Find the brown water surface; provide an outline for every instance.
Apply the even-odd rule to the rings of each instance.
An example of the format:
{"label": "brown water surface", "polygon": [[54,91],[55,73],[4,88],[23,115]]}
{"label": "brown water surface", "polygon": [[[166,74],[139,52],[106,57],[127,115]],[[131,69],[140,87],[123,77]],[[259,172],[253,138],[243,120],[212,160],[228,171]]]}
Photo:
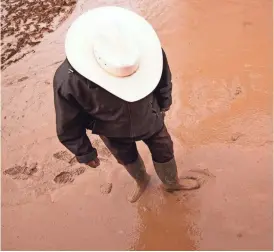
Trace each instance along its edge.
{"label": "brown water surface", "polygon": [[[272,97],[273,93],[272,84],[272,0],[226,0],[222,1],[204,0],[164,0],[109,1],[79,0],[73,13],[55,32],[45,35],[41,43],[33,48],[34,52],[6,68],[2,74],[2,250],[122,250],[132,249],[141,250],[256,250],[271,250],[273,237],[273,198]],[[64,37],[71,22],[86,9],[111,4],[132,9],[147,18],[157,31],[167,54],[173,75],[173,106],[167,117],[167,125],[173,137],[180,175],[197,175],[203,184],[199,191],[178,193],[171,195],[161,191],[147,148],[140,143],[140,152],[147,165],[148,172],[152,174],[152,182],[144,196],[135,204],[127,203],[126,196],[134,184],[125,171],[113,159],[97,137],[91,137],[101,156],[102,164],[99,169],[86,169],[71,161],[72,156],[62,148],[55,135],[55,117],[53,105],[52,77],[56,68],[64,58]],[[113,188],[110,194],[104,194],[104,188],[107,182],[113,182]]]}

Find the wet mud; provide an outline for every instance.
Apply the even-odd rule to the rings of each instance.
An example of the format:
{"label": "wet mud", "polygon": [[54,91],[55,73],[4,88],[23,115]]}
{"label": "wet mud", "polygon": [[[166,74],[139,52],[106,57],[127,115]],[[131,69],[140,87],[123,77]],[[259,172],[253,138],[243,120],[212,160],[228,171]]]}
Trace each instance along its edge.
{"label": "wet mud", "polygon": [[[202,0],[180,1],[123,0],[95,1],[88,0],[70,1],[52,0],[46,2],[16,1],[2,2],[2,98],[2,205],[2,250],[271,250],[273,238],[273,131],[272,26],[272,0],[234,0],[214,1]],[[198,177],[201,186],[200,190],[171,193],[164,192],[154,170],[150,154],[143,143],[137,144],[151,179],[148,189],[138,202],[131,204],[127,201],[127,195],[134,189],[134,183],[124,169],[117,163],[97,136],[88,134],[98,151],[102,166],[94,169],[78,164],[73,155],[63,148],[56,137],[52,87],[53,74],[64,58],[64,40],[67,29],[74,19],[86,10],[107,4],[120,6],[131,9],[144,16],[156,29],[169,60],[173,79],[173,106],[164,118],[173,140],[180,177]]]}
{"label": "wet mud", "polygon": [[[69,14],[71,14],[75,6],[76,2],[75,0],[58,0],[44,1],[22,0],[14,0],[10,1],[1,1],[1,45],[2,49],[1,60],[2,64],[1,68],[4,69],[11,64],[16,62],[25,57],[27,54],[36,52],[31,48],[40,43],[46,33],[51,33],[64,21]],[[22,49],[26,49],[24,53],[21,53]]]}

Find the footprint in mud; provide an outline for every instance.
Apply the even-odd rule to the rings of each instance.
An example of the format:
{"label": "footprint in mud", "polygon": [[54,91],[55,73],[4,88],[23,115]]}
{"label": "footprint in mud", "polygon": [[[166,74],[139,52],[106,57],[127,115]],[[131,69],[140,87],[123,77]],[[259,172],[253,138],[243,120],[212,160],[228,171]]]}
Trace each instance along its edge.
{"label": "footprint in mud", "polygon": [[110,194],[112,190],[112,185],[113,187],[112,183],[108,182],[109,183],[103,184],[100,186],[100,190],[102,194]]}
{"label": "footprint in mud", "polygon": [[211,172],[210,171],[208,168],[199,167],[199,166],[198,164],[198,168],[191,169],[189,170],[190,174],[193,173],[195,173],[197,176],[199,173],[199,177],[198,175],[197,180],[200,185],[201,186],[205,184],[207,181],[208,183],[208,179],[216,178],[216,175]]}
{"label": "footprint in mud", "polygon": [[76,164],[77,162],[76,158],[72,156],[69,152],[65,151],[60,151],[58,152],[54,154],[53,153],[53,157],[59,160],[69,163],[71,165]]}
{"label": "footprint in mud", "polygon": [[4,171],[3,174],[6,175],[10,176],[13,179],[22,180],[26,180],[29,178],[38,171],[37,167],[37,163],[35,162],[36,163],[32,163],[29,165],[28,166],[26,162],[24,165],[16,165]]}
{"label": "footprint in mud", "polygon": [[59,184],[63,184],[72,183],[74,181],[73,174],[70,172],[61,172],[61,173],[57,175],[54,179],[54,182]]}
{"label": "footprint in mud", "polygon": [[100,156],[100,159],[106,160],[112,155],[111,153],[106,147],[102,141],[103,140],[97,139],[93,141],[93,145],[97,150]]}
{"label": "footprint in mud", "polygon": [[[99,154],[99,157],[101,161],[108,162],[111,155],[110,151],[105,147],[103,143],[100,139],[97,139],[93,141],[93,145],[97,150]],[[67,151],[60,151],[53,154],[53,156],[54,158],[65,162],[70,164],[71,165],[78,163],[75,156],[71,156],[73,155]]]}
{"label": "footprint in mud", "polygon": [[86,171],[86,168],[84,167],[80,167],[72,171],[64,171],[60,173],[54,178],[54,182],[58,184],[68,184],[73,182],[77,176],[81,175],[82,174]]}
{"label": "footprint in mud", "polygon": [[212,173],[208,170],[210,169],[204,168],[205,169],[198,168],[196,169],[191,169],[188,171],[201,174],[205,176],[215,178],[216,176]]}

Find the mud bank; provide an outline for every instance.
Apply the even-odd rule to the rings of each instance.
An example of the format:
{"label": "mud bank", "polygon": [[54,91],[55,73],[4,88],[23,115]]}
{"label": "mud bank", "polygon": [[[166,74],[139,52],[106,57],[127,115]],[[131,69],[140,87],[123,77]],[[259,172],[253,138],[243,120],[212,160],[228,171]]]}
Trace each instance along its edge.
{"label": "mud bank", "polygon": [[76,3],[76,0],[55,0],[43,2],[44,1],[30,1],[15,0],[11,1],[1,1],[1,43],[2,51],[1,60],[2,64],[1,68],[4,69],[8,66],[20,60],[28,54],[36,52],[31,48],[40,43],[44,36],[44,34],[53,32],[72,12]]}
{"label": "mud bank", "polygon": [[[30,49],[35,51],[13,64],[7,64],[11,59],[4,58],[5,69],[2,75],[2,250],[124,250],[128,249],[159,250],[221,250],[246,249],[271,250],[273,237],[272,222],[273,190],[272,92],[272,2],[267,0],[226,1],[212,2],[200,0],[194,1],[137,1],[101,1],[79,0],[71,15],[53,33],[44,33],[38,44]],[[133,183],[125,171],[116,162],[96,136],[90,136],[98,150],[102,163],[100,169],[90,169],[74,162],[73,156],[60,145],[55,134],[55,117],[53,105],[52,78],[55,70],[65,57],[63,45],[65,33],[74,18],[87,9],[104,5],[108,3],[132,9],[146,17],[157,30],[168,57],[173,74],[174,92],[174,104],[167,116],[167,125],[173,137],[180,175],[196,174],[203,184],[199,191],[179,193],[174,195],[162,193],[147,148],[139,142],[140,152],[147,165],[148,172],[152,175],[152,181],[148,190],[139,202],[131,204],[126,201],[126,194],[132,189]],[[111,192],[103,189],[110,182],[114,183]]]}

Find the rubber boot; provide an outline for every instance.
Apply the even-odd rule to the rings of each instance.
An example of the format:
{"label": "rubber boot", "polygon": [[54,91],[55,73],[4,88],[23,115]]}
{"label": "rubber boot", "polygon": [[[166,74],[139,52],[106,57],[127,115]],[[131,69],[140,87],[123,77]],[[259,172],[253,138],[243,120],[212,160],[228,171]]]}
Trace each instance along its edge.
{"label": "rubber boot", "polygon": [[134,179],[136,183],[136,188],[132,195],[127,199],[132,203],[136,202],[141,196],[147,187],[148,184],[150,180],[150,177],[147,173],[145,169],[144,163],[141,157],[139,155],[138,158],[135,162],[125,166],[125,167],[128,172]]}
{"label": "rubber boot", "polygon": [[162,182],[163,184],[164,189],[169,192],[184,190],[191,190],[198,189],[200,186],[196,178],[190,177],[185,177],[185,179],[190,179],[195,181],[195,184],[192,186],[185,186],[180,183],[177,172],[177,167],[175,159],[174,158],[168,162],[164,163],[158,163],[154,162],[155,171]]}

